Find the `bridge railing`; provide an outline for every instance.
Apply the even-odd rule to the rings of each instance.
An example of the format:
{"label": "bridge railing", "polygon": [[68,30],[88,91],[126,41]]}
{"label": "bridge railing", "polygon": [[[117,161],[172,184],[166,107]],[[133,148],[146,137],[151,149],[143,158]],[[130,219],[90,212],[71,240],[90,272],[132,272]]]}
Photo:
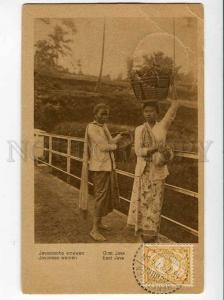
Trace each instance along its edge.
{"label": "bridge railing", "polygon": [[[83,143],[85,139],[81,138],[61,135],[45,133],[46,132],[35,132],[35,149],[40,150],[40,153],[36,156],[36,160],[55,169],[80,181],[80,177],[72,173],[71,172],[71,161],[74,160],[82,163],[82,158],[74,155],[72,155],[71,146],[73,141],[76,142]],[[189,196],[193,198],[198,202],[198,194],[194,191],[166,183],[165,186],[168,189],[181,194]],[[182,223],[175,220],[164,215],[160,216],[167,221],[171,222],[175,225],[179,226],[185,231],[193,235],[194,236],[198,237],[198,231],[195,229]],[[53,140],[55,139],[65,140],[67,145],[65,152],[54,150],[53,147]],[[53,153],[66,159],[66,170],[58,166],[54,165],[52,158]],[[182,151],[174,151],[176,157],[181,157],[188,158],[194,160],[198,160],[198,154],[194,153]],[[134,178],[134,174],[123,170],[117,169],[116,172],[121,175],[131,178]],[[42,158],[40,154],[41,152],[48,152],[48,159],[46,160]],[[130,203],[130,199],[120,196],[121,200],[125,201]],[[44,142],[44,138],[48,138],[48,143]],[[43,138],[42,143],[40,139],[40,138]],[[89,183],[91,186],[92,184],[90,181]]]}

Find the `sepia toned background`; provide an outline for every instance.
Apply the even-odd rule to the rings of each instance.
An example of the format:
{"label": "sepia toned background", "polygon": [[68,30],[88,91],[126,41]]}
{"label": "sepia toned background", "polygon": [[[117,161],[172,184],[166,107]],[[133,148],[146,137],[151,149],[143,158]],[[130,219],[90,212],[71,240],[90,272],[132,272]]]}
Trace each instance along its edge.
{"label": "sepia toned background", "polygon": [[[34,23],[34,124],[40,143],[42,137],[45,148],[49,148],[49,141],[54,152],[45,151],[39,155],[39,159],[56,167],[46,171],[79,189],[82,162],[83,144],[80,138],[84,138],[85,126],[93,119],[92,112],[95,103],[106,102],[111,107],[111,117],[109,127],[112,133],[127,129],[133,133],[135,127],[143,122],[141,107],[135,96],[130,83],[130,75],[137,55],[142,57],[144,68],[150,68],[153,60],[171,71],[175,64],[175,78],[178,99],[182,100],[184,104],[179,110],[168,134],[168,142],[176,149],[176,157],[169,167],[170,173],[166,186],[161,233],[174,242],[198,242],[198,236],[198,109],[198,54],[197,50],[198,38],[198,20],[194,15],[180,18],[171,17],[125,18],[114,17],[98,18],[35,18]],[[91,242],[88,233],[91,220],[86,223],[80,220],[77,204],[73,200],[73,190],[59,181],[52,181],[39,166],[36,180],[35,242]],[[119,184],[122,206],[120,210],[125,216],[128,211],[133,182],[133,175],[136,162],[136,158],[133,147],[129,147],[124,151],[116,151],[117,168],[122,172],[129,172],[119,174]],[[114,235],[108,237],[109,242],[131,242],[136,240],[131,238],[124,227],[125,218],[115,230]],[[169,104],[160,103],[160,118],[163,116]],[[64,187],[52,196],[52,188],[56,183]],[[115,215],[108,221],[116,224],[121,215]],[[70,190],[70,197],[59,197],[60,192],[68,195]],[[66,158],[67,150],[75,159]],[[51,136],[40,135],[40,129]],[[64,205],[70,207],[67,211],[61,210]],[[63,228],[60,220],[62,216],[64,220]],[[116,239],[116,230],[121,236]],[[44,188],[47,181],[48,189]]]}
{"label": "sepia toned background", "polygon": [[[44,144],[44,153],[41,149],[36,154],[38,160],[34,169],[32,162],[24,162],[24,179],[35,171],[35,178],[30,177],[30,188],[24,186],[23,223],[24,290],[32,292],[36,291],[55,292],[79,292],[83,290],[91,292],[143,292],[134,282],[130,266],[137,244],[120,244],[129,242],[127,233],[126,240],[116,241],[115,234],[111,240],[112,244],[99,245],[93,244],[75,244],[77,249],[85,249],[97,257],[101,272],[97,278],[103,280],[103,285],[96,283],[87,289],[74,283],[74,278],[82,274],[82,284],[85,284],[85,274],[79,271],[82,266],[84,272],[89,269],[85,263],[80,262],[78,274],[72,265],[63,266],[63,274],[73,274],[65,285],[64,280],[59,284],[52,271],[57,272],[59,264],[52,262],[42,265],[37,259],[37,254],[40,249],[55,249],[56,244],[63,249],[69,248],[72,243],[87,243],[91,241],[77,240],[73,238],[80,234],[69,235],[74,228],[74,221],[79,219],[74,210],[75,200],[72,196],[75,190],[72,186],[79,187],[78,174],[79,170],[81,146],[71,146],[70,150],[75,158],[76,165],[68,164],[68,144],[75,137],[74,144],[81,144],[85,124],[91,120],[91,111],[94,104],[100,100],[108,101],[111,107],[111,131],[124,126],[130,129],[141,123],[140,109],[135,99],[128,82],[128,74],[124,71],[131,52],[127,51],[125,55],[124,63],[119,62],[121,68],[112,68],[110,73],[108,67],[99,80],[100,66],[100,53],[98,60],[98,71],[94,74],[93,70],[96,65],[88,70],[84,67],[86,58],[79,55],[78,50],[72,51],[74,68],[70,67],[68,62],[64,64],[58,61],[52,68],[36,69],[35,58],[36,44],[40,41],[47,41],[50,35],[54,35],[55,26],[62,21],[71,17],[67,7],[55,7],[49,11],[45,6],[26,7],[26,18],[24,18],[24,30],[23,83],[24,108],[23,127],[23,137],[34,142],[33,129],[35,127],[35,142],[38,137],[38,145]],[[202,287],[203,259],[202,249],[203,235],[203,173],[202,155],[199,150],[199,159],[192,158],[191,154],[196,155],[198,150],[197,143],[199,133],[199,140],[203,140],[203,94],[202,73],[203,69],[202,34],[203,19],[200,7],[186,5],[184,10],[182,5],[155,6],[137,6],[137,11],[131,4],[127,13],[126,6],[117,6],[109,12],[102,4],[100,12],[92,8],[83,10],[81,6],[76,6],[72,12],[72,17],[84,18],[83,25],[94,14],[97,20],[103,25],[102,12],[107,17],[118,19],[122,17],[139,18],[147,17],[166,18],[171,16],[176,18],[195,17],[200,21],[197,27],[197,53],[194,63],[197,68],[197,77],[195,81],[194,67],[183,64],[183,59],[179,59],[178,66],[181,66],[179,83],[177,87],[185,104],[180,110],[170,132],[169,141],[180,147],[177,154],[190,153],[189,157],[177,156],[170,169],[171,174],[167,183],[171,186],[178,186],[182,192],[167,189],[163,215],[162,236],[168,237],[168,242],[198,242],[197,235],[191,233],[199,231],[199,245],[194,244],[194,286],[179,292],[200,292]],[[103,249],[125,249],[127,256],[127,260],[123,266],[125,275],[119,282],[119,286],[113,284],[110,278],[103,275],[105,270],[100,261],[100,254]],[[121,172],[133,173],[134,159],[132,148],[129,153],[118,153],[118,166]],[[131,192],[131,179],[119,183],[123,199]],[[38,288],[37,284],[42,273],[49,279]],[[38,22],[43,26],[48,26],[49,19],[55,23],[48,29],[38,29]],[[183,76],[188,76],[191,88],[182,85]],[[94,269],[93,256],[89,256],[88,261],[90,269]],[[127,211],[127,205],[125,205],[119,217],[124,218]],[[161,117],[168,104],[161,103]],[[120,265],[112,264],[109,269],[116,270]],[[127,277],[134,283],[131,289],[127,282]],[[183,193],[189,189],[193,193],[187,196]],[[164,55],[172,59],[171,53],[165,53],[165,48]],[[71,46],[68,41],[64,45],[74,47],[74,40]],[[103,26],[100,37],[102,50],[102,44]],[[31,211],[35,211],[35,223],[32,215]],[[27,29],[32,22],[35,28]],[[135,40],[133,50],[139,45]],[[70,171],[74,176],[68,175],[68,165]],[[182,230],[180,223],[184,225],[186,230]],[[174,192],[181,196],[169,195]],[[35,190],[32,185],[36,179]],[[199,215],[197,196],[199,197]],[[41,267],[41,272],[34,271]],[[122,107],[116,111],[118,104]],[[78,22],[75,28],[78,33]],[[106,45],[104,60],[106,61]],[[200,113],[198,119],[197,106]],[[35,192],[35,202],[27,200],[34,199]],[[200,176],[197,178],[198,168]],[[200,225],[198,229],[198,215]],[[27,275],[31,276],[29,281]],[[86,107],[81,106],[85,103]]]}

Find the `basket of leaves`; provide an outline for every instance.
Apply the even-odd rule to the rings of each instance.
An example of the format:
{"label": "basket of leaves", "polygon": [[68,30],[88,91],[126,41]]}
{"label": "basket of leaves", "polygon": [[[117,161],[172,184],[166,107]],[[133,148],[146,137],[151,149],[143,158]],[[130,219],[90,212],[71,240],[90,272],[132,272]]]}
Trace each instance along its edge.
{"label": "basket of leaves", "polygon": [[133,69],[130,73],[130,81],[135,95],[138,101],[143,102],[152,100],[154,101],[158,100],[163,100],[167,98],[172,78],[172,72],[168,69],[162,67],[154,63],[151,67],[147,66],[143,67],[139,69]]}

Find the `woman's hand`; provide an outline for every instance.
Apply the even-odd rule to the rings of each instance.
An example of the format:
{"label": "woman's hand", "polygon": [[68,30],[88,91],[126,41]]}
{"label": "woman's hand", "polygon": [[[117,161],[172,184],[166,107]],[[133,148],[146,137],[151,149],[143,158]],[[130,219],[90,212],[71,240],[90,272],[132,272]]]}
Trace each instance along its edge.
{"label": "woman's hand", "polygon": [[159,142],[157,148],[158,146],[158,152],[162,153],[163,152],[165,148],[165,144],[163,142]]}
{"label": "woman's hand", "polygon": [[150,148],[147,150],[147,156],[149,156],[158,151],[158,146],[154,146]]}
{"label": "woman's hand", "polygon": [[158,150],[164,157],[165,161],[169,161],[173,156],[173,151],[171,147],[167,145],[163,145],[163,144],[159,146],[159,150]]}
{"label": "woman's hand", "polygon": [[120,142],[122,139],[122,133],[121,135],[120,133],[116,135],[113,139],[116,144]]}
{"label": "woman's hand", "polygon": [[123,131],[119,133],[120,135],[125,136],[130,136],[130,132],[126,130],[127,131]]}

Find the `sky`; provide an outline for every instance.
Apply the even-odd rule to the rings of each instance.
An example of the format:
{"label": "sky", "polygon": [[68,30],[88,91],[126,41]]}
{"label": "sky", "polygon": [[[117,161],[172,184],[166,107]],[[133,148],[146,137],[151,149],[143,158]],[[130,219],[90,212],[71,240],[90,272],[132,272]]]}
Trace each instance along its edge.
{"label": "sky", "polygon": [[[127,70],[127,57],[133,58],[139,55],[146,54],[150,55],[154,51],[162,51],[167,55],[173,57],[174,48],[173,35],[174,26],[173,25],[173,18],[162,18],[143,17],[139,18],[105,18],[105,51],[103,75],[110,74],[111,78],[116,78],[120,73],[126,78]],[[98,75],[100,67],[102,42],[104,18],[74,18],[73,21],[77,31],[73,36],[69,33],[67,38],[73,38],[73,42],[71,43],[72,53],[71,57],[64,58],[60,62],[63,66],[72,70],[72,62],[75,66],[78,60],[81,60],[83,74]],[[195,75],[197,71],[197,22],[196,18],[175,18],[175,60],[177,65],[181,65],[183,72],[187,72],[192,71]],[[48,35],[53,32],[53,29],[56,24],[62,25],[62,19],[50,19],[50,24],[46,24],[38,19],[35,20],[35,32],[34,36],[35,42],[44,39],[48,39]]]}

